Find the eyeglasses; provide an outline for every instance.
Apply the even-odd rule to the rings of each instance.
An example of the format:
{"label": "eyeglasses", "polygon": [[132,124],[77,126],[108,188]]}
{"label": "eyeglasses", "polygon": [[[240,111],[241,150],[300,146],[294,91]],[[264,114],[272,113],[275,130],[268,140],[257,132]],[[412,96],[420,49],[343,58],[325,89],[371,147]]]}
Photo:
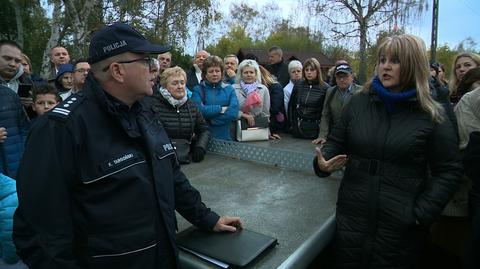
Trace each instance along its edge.
{"label": "eyeglasses", "polygon": [[90,69],[86,69],[80,68],[81,69],[76,69],[75,72],[80,73],[89,73]]}
{"label": "eyeglasses", "polygon": [[[157,66],[155,62],[155,58],[152,58],[148,56],[148,57],[141,58],[132,60],[125,61],[121,61],[115,62],[121,64],[125,64],[137,62],[142,61],[146,63],[149,68],[149,70],[151,73],[153,69],[154,71],[156,67]],[[101,71],[105,72],[109,69],[111,64],[107,66]]]}

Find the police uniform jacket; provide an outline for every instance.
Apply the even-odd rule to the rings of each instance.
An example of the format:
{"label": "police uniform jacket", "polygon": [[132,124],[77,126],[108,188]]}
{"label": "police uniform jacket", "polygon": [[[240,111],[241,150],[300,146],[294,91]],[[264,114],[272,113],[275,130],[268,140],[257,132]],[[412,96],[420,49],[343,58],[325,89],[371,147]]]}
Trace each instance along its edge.
{"label": "police uniform jacket", "polygon": [[178,256],[175,240],[176,219],[175,210],[195,225],[206,230],[211,230],[220,217],[204,205],[198,191],[192,187],[177,163],[174,150],[165,132],[138,102],[129,108],[102,90],[93,77],[89,76],[83,92],[71,96],[46,115],[39,118],[27,140],[27,149],[22,160],[17,182],[19,205],[14,218],[14,239],[19,255],[31,269],[80,268],[174,268]]}

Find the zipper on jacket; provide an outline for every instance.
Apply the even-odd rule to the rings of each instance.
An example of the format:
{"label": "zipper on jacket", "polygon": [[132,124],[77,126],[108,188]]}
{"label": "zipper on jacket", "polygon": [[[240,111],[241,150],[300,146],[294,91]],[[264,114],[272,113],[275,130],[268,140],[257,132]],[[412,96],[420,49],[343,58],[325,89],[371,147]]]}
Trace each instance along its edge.
{"label": "zipper on jacket", "polygon": [[179,106],[176,106],[177,117],[178,123],[177,133],[179,138],[181,137],[181,121],[180,110]]}
{"label": "zipper on jacket", "polygon": [[305,99],[304,107],[304,111],[303,114],[305,115],[307,112],[307,103],[312,87],[312,85],[309,85],[309,89],[307,93],[307,95]]}

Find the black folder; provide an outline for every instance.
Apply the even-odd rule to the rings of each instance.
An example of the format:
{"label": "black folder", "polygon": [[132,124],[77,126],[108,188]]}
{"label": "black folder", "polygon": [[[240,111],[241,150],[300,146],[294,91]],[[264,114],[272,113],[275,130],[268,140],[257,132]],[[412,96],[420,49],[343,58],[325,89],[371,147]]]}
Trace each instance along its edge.
{"label": "black folder", "polygon": [[191,227],[177,234],[177,242],[179,246],[187,250],[191,250],[223,262],[233,266],[242,267],[247,265],[264,251],[270,247],[275,246],[278,240],[272,237],[245,229],[239,230],[236,233],[226,232],[219,233],[202,231],[194,227]]}

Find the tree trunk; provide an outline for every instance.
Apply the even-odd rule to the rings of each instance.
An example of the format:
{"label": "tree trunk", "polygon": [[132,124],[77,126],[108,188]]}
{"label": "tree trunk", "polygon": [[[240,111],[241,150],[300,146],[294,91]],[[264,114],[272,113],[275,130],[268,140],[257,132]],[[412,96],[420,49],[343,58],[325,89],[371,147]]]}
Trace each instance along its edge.
{"label": "tree trunk", "polygon": [[16,24],[17,36],[16,41],[23,49],[24,39],[24,32],[23,25],[22,14],[21,9],[17,0],[10,0],[11,3],[14,9],[15,16],[16,20]]}
{"label": "tree trunk", "polygon": [[366,80],[367,64],[366,54],[367,38],[367,25],[365,22],[361,22],[359,26],[360,38],[359,59],[360,60],[359,67],[358,79],[360,84],[364,84]]}
{"label": "tree trunk", "polygon": [[99,1],[95,0],[85,1],[84,5],[80,11],[77,10],[72,0],[64,0],[66,8],[67,14],[73,19],[72,26],[72,31],[74,34],[74,38],[73,42],[78,45],[74,47],[74,51],[70,52],[74,58],[83,57],[86,50],[86,46],[85,42],[88,32],[87,26],[88,19],[95,6]]}
{"label": "tree trunk", "polygon": [[50,49],[57,45],[60,37],[61,27],[61,0],[54,0],[53,2],[54,6],[52,15],[51,34],[43,54],[41,70],[41,76],[44,78],[49,79],[50,77],[51,62],[50,59]]}
{"label": "tree trunk", "polygon": [[168,40],[168,21],[170,10],[170,4],[169,0],[165,0],[164,3],[164,7],[162,19],[162,22],[160,26],[160,38],[163,43],[166,43]]}

